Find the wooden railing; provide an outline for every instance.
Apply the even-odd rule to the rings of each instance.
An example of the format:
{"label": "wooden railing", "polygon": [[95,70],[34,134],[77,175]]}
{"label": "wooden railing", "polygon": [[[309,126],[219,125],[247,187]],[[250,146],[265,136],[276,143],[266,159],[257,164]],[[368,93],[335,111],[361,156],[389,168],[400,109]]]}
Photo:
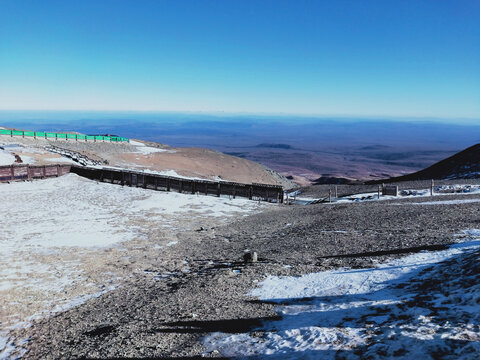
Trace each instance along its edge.
{"label": "wooden railing", "polygon": [[61,165],[57,164],[55,165],[36,166],[32,165],[16,165],[0,166],[0,182],[6,182],[18,180],[29,180],[46,178],[51,177],[57,177],[66,174],[70,172],[71,166],[69,165]]}

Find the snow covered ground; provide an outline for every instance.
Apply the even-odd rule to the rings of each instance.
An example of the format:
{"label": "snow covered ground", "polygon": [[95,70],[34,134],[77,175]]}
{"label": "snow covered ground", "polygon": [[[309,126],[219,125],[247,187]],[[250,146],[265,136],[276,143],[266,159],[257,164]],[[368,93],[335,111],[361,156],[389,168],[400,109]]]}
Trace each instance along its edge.
{"label": "snow covered ground", "polygon": [[59,156],[48,151],[42,147],[34,144],[20,144],[9,138],[2,138],[0,141],[0,151],[0,166],[16,164],[16,160],[15,155],[19,156],[21,160],[21,164],[28,164],[33,165],[39,163],[49,162],[56,163],[75,163],[70,159]]}
{"label": "snow covered ground", "polygon": [[3,150],[0,149],[0,166],[6,165],[10,165],[14,163],[15,162],[15,158],[10,152]]}
{"label": "snow covered ground", "polygon": [[130,140],[130,144],[136,147],[136,152],[140,153],[144,155],[148,155],[154,153],[160,152],[175,153],[175,151],[173,150],[163,149],[155,147],[150,147],[141,142],[138,141]]}
{"label": "snow covered ground", "polygon": [[[199,217],[219,217],[226,218],[236,215],[245,215],[267,205],[245,200],[181,194],[173,192],[159,192],[140,188],[124,187],[87,180],[74,174],[69,174],[61,177],[31,182],[17,182],[9,184],[0,184],[0,207],[3,214],[0,218],[0,250],[0,310],[2,314],[0,325],[0,337],[4,337],[4,349],[8,343],[5,339],[7,330],[15,326],[26,326],[25,322],[39,316],[45,316],[77,304],[114,287],[118,279],[102,270],[98,271],[101,283],[95,283],[95,277],[89,273],[103,261],[115,262],[112,254],[125,248],[128,243],[146,241],[145,230],[140,224],[168,227],[179,226],[179,221],[174,220],[188,213],[189,220]],[[2,342],[0,338],[0,358],[2,353]],[[167,246],[175,245],[172,240]],[[129,252],[123,252],[122,257]]]}
{"label": "snow covered ground", "polygon": [[249,294],[264,300],[279,303],[278,311],[282,318],[278,321],[267,321],[253,333],[234,334],[214,333],[203,340],[208,352],[216,350],[225,356],[254,356],[261,359],[318,359],[397,358],[413,358],[420,356],[425,359],[436,359],[444,355],[448,358],[477,359],[480,352],[480,261],[480,230],[470,230],[461,235],[463,241],[443,251],[418,253],[367,269],[340,269],[305,275],[300,277],[269,277]]}

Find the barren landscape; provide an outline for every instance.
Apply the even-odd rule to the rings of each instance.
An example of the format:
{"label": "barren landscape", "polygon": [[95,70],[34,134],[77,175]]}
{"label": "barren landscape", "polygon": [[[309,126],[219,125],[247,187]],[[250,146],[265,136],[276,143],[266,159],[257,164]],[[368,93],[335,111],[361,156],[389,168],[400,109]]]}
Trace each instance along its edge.
{"label": "barren landscape", "polygon": [[[310,205],[291,205],[209,196],[170,193],[97,182],[69,174],[55,179],[1,184],[2,206],[10,216],[2,218],[4,228],[10,229],[1,238],[3,255],[1,264],[1,353],[3,358],[190,358],[219,357],[232,358],[325,359],[356,358],[361,354],[370,358],[425,356],[434,359],[446,356],[474,359],[479,350],[478,285],[475,280],[478,275],[480,181],[472,179],[436,181],[434,197],[430,195],[430,181],[401,182],[399,196],[377,196],[377,185],[337,185],[338,196],[333,201]],[[136,148],[135,156],[149,157],[172,149],[154,144],[135,142],[130,145],[108,144],[67,144],[68,148],[95,157],[93,150],[101,151],[102,160],[112,161]],[[296,192],[298,199],[325,199],[335,185],[313,185]],[[245,261],[244,254],[258,253],[258,262]]]}

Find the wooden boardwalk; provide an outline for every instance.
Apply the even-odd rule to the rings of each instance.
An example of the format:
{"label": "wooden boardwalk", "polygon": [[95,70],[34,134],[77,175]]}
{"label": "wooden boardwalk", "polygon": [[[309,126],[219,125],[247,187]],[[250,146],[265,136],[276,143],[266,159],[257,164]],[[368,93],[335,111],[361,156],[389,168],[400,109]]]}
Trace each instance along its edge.
{"label": "wooden boardwalk", "polygon": [[188,179],[174,177],[121,169],[84,167],[73,165],[71,168],[71,172],[90,179],[115,184],[126,186],[141,187],[148,189],[164,191],[176,191],[182,193],[198,194],[219,196],[224,195],[234,197],[242,197],[254,200],[258,200],[283,203],[283,190],[282,186],[255,183],[249,184],[230,182]]}

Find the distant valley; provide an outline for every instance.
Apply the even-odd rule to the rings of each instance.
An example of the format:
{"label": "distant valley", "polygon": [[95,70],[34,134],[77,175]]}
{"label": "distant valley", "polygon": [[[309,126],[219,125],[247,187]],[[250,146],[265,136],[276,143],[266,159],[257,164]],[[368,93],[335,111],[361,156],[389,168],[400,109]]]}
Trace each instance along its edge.
{"label": "distant valley", "polygon": [[480,142],[480,126],[475,124],[459,125],[426,121],[388,121],[365,119],[327,119],[276,117],[226,116],[182,114],[116,113],[81,113],[69,112],[38,115],[0,113],[0,121],[8,118],[10,123],[29,129],[74,130],[86,133],[110,133],[164,143],[173,146],[207,148],[261,163],[303,184],[316,181],[324,182],[331,178],[341,178],[367,180],[403,175],[420,170],[465,148]]}

